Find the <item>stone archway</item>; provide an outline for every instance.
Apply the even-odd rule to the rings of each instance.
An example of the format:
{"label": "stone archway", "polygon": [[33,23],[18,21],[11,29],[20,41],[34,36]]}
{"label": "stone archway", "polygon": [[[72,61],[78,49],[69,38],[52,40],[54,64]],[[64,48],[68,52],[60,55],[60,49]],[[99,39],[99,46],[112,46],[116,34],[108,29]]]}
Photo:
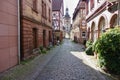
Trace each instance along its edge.
{"label": "stone archway", "polygon": [[94,41],[94,38],[95,34],[94,36],[95,32],[95,24],[96,23],[92,22],[91,29],[91,40]]}
{"label": "stone archway", "polygon": [[110,22],[110,28],[114,28],[117,24],[117,18],[118,20],[117,15],[118,14],[114,14],[111,19]]}
{"label": "stone archway", "polygon": [[91,39],[90,38],[90,26],[87,30],[87,40]]}
{"label": "stone archway", "polygon": [[98,25],[98,37],[100,37],[100,35],[104,32],[105,32],[106,20],[103,16],[101,17],[100,17]]}

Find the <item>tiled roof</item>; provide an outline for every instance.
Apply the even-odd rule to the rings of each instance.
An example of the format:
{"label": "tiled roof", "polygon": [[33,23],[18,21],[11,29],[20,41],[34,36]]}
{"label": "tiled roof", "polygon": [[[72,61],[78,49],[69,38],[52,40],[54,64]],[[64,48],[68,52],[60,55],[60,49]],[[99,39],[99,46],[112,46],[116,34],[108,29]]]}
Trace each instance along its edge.
{"label": "tiled roof", "polygon": [[63,2],[63,0],[52,0],[52,9],[53,11],[60,10]]}

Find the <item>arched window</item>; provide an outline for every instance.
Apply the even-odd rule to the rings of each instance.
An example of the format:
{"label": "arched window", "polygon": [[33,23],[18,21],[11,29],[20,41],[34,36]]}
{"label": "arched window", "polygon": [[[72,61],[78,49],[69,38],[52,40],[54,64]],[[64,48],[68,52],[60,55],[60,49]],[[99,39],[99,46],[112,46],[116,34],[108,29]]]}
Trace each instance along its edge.
{"label": "arched window", "polygon": [[117,15],[116,13],[115,15],[113,15],[110,21],[110,28],[112,28],[116,26],[117,24],[117,18],[118,20]]}

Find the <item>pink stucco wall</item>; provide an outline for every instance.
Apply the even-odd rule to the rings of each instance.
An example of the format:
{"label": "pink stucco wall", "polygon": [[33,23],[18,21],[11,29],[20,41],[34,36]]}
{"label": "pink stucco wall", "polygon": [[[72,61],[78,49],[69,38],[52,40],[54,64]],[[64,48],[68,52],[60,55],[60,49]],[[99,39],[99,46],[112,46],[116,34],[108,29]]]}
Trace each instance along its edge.
{"label": "pink stucco wall", "polygon": [[17,13],[17,0],[0,0],[0,72],[4,71],[14,66],[18,63],[18,56],[17,58],[18,52],[18,46],[17,39],[18,35],[17,30],[18,26],[17,21],[18,16]]}

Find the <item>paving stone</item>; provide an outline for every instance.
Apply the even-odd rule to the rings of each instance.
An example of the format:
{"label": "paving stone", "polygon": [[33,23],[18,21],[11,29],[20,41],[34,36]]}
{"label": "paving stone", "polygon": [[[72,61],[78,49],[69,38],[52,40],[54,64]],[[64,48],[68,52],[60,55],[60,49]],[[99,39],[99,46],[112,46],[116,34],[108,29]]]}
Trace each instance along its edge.
{"label": "paving stone", "polygon": [[69,40],[64,40],[64,44],[60,47],[58,52],[57,53],[49,62],[43,69],[40,73],[36,79],[37,80],[52,80],[50,79],[57,80],[111,80],[106,78],[102,75],[100,75],[100,72],[99,72],[87,65],[87,61],[86,63],[82,56],[80,52],[83,52],[82,48],[84,47],[81,45],[80,45],[73,43]]}
{"label": "paving stone", "polygon": [[[7,75],[8,77],[10,73],[11,74],[15,76],[11,78],[13,79],[11,80],[113,80],[109,78],[104,76],[105,75],[101,75],[101,73],[90,66],[83,56],[81,55],[83,52],[83,46],[78,44],[74,43],[71,41],[67,39],[65,39],[62,45],[60,45],[53,49],[47,54],[40,56],[39,56],[36,58],[31,62],[26,65],[20,65],[4,74],[5,76]],[[18,74],[17,72],[16,74],[16,68],[18,72],[19,71],[25,71]],[[0,76],[0,80],[2,80],[1,75]]]}

